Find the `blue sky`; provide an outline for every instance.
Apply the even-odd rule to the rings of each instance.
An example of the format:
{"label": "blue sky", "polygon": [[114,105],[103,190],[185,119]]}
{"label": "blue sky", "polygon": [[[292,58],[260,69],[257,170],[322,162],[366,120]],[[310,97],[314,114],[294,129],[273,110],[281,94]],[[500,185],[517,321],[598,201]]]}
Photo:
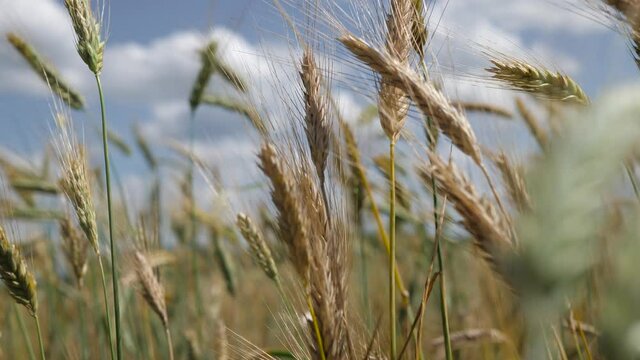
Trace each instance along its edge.
{"label": "blue sky", "polygon": [[[129,137],[131,125],[136,121],[156,146],[163,146],[170,140],[184,140],[186,134],[188,93],[198,68],[197,50],[211,35],[224,44],[224,57],[255,85],[254,99],[262,99],[270,105],[277,97],[270,87],[277,77],[284,92],[296,86],[285,74],[274,76],[267,53],[278,58],[290,59],[290,48],[284,41],[282,22],[269,0],[112,0],[106,2],[109,13],[109,38],[103,74],[110,122],[116,131]],[[513,94],[479,82],[486,61],[482,50],[503,51],[570,73],[593,98],[608,87],[637,80],[638,74],[623,37],[592,19],[594,11],[581,15],[588,0],[450,0],[444,12],[445,2],[438,1],[433,12],[433,23],[444,13],[439,29],[437,45],[441,50],[442,72],[449,96],[469,100],[489,100],[512,108]],[[95,161],[99,160],[97,135],[98,111],[92,78],[75,53],[71,29],[61,0],[0,0],[0,32],[16,31],[33,43],[88,98],[89,108],[86,114],[73,113],[75,121],[81,124]],[[50,135],[52,101],[47,89],[5,42],[0,40],[0,148],[30,159],[39,159]],[[245,121],[221,110],[203,109],[198,115],[198,149],[201,156],[212,163],[230,169],[226,174],[228,183],[247,183],[255,173],[253,158],[255,139]],[[115,158],[128,190],[135,196],[146,186],[144,167],[139,156],[127,158],[115,152]],[[482,142],[497,142],[509,146],[521,141],[522,127],[508,125],[497,134],[494,126],[487,127],[480,121],[471,119]],[[335,91],[347,114],[356,114],[365,104],[346,85]],[[344,4],[369,2],[374,8],[382,0],[347,0]],[[226,91],[219,81],[214,81],[209,91]]]}

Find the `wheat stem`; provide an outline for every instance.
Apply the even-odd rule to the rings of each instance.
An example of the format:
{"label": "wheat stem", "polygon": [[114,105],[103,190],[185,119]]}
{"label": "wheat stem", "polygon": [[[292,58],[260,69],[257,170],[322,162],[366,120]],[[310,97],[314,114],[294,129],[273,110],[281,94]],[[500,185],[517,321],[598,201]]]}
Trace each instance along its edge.
{"label": "wheat stem", "polygon": [[390,218],[390,228],[389,233],[390,237],[389,268],[389,276],[390,296],[389,300],[390,312],[390,334],[391,340],[390,359],[394,360],[397,352],[396,333],[396,309],[395,288],[396,286],[394,269],[396,269],[396,234],[395,203],[396,199],[395,172],[395,140],[391,139],[389,148],[390,162]]}
{"label": "wheat stem", "polygon": [[[450,336],[450,330],[446,297],[446,287],[444,259],[442,255],[442,241],[437,238],[436,249],[438,264],[438,271],[440,274],[440,309],[443,335],[445,347],[446,359],[449,360],[453,359]],[[435,177],[431,177],[431,178],[434,224],[434,229],[436,238],[438,237],[441,231],[438,210],[439,204]],[[431,118],[428,118],[427,122],[431,122]]]}
{"label": "wheat stem", "polygon": [[[360,158],[355,141],[355,139],[351,139],[351,144],[347,145],[353,147],[352,152],[355,152],[353,159],[357,175],[365,191],[366,195],[369,199],[371,210],[374,216],[378,233],[387,253],[390,252],[389,240],[381,217],[380,212],[375,200],[372,189],[366,175],[365,170]],[[409,301],[409,294],[405,287],[404,282],[397,266],[395,269],[396,282],[404,302],[408,307]],[[345,130],[345,136],[351,136],[354,134],[346,134],[351,131],[347,125],[343,123],[343,126]]]}
{"label": "wheat stem", "polygon": [[113,346],[113,342],[111,326],[111,317],[109,307],[107,288],[105,273],[102,260],[102,257],[99,253],[97,256],[101,278],[104,298],[107,327],[108,336],[110,353],[111,353],[111,359],[114,360],[115,358],[115,354]]}
{"label": "wheat stem", "polygon": [[324,346],[318,323],[318,319],[315,313],[312,302],[311,298],[308,294],[307,299],[307,303],[312,319],[315,334],[318,347],[318,351],[322,360],[326,360],[325,349],[324,351]]}
{"label": "wheat stem", "polygon": [[[195,155],[195,114],[196,108],[193,108],[190,115],[189,146],[191,155],[189,158],[189,182],[188,186],[189,192],[189,201],[190,235],[191,237],[190,242],[192,254],[191,263],[192,279],[194,283],[195,298],[195,302],[198,318],[201,318],[203,314],[203,310],[200,287],[198,279],[198,266],[197,233],[197,220],[195,214],[195,195],[194,191],[195,185],[195,163],[194,159]],[[198,336],[200,336],[200,327],[198,327]]]}
{"label": "wheat stem", "polygon": [[27,351],[29,354],[29,358],[32,360],[36,360],[36,359],[32,344],[30,339],[25,325],[17,305],[14,305],[14,312],[18,321],[18,324],[26,345]]}
{"label": "wheat stem", "polygon": [[45,360],[46,358],[45,354],[43,341],[42,337],[40,324],[38,315],[34,313],[35,324],[36,322],[37,333],[40,351],[40,355],[42,360]]}
{"label": "wheat stem", "polygon": [[108,144],[108,132],[105,108],[104,96],[99,73],[95,73],[95,77],[99,95],[101,112],[102,137],[106,186],[107,196],[107,205],[108,219],[111,266],[112,283],[114,302],[115,331],[116,335],[116,354],[118,360],[122,359],[121,336],[120,311],[119,304],[118,280],[117,269],[117,260],[115,244],[113,238],[112,198],[111,193],[110,168]]}
{"label": "wheat stem", "polygon": [[639,187],[633,168],[632,164],[628,163],[625,163],[625,169],[629,178],[631,184],[636,198],[640,200],[640,191]]}
{"label": "wheat stem", "polygon": [[[446,296],[446,284],[444,270],[444,259],[442,255],[442,241],[437,240],[436,247],[438,266],[438,270],[440,274],[440,308],[443,334],[445,346],[446,358],[448,360],[453,360],[450,336],[450,330],[447,305]],[[439,204],[436,185],[434,176],[432,179],[432,186],[434,214],[434,221],[436,238],[440,232],[440,227],[438,211],[437,211]]]}
{"label": "wheat stem", "polygon": [[509,215],[504,206],[493,182],[484,163],[480,163],[479,167],[483,173],[489,185],[491,191],[498,205],[503,216],[505,221],[511,226],[511,221]]}
{"label": "wheat stem", "polygon": [[169,358],[170,360],[174,360],[174,356],[173,343],[170,330],[168,326],[165,326],[165,334],[167,342],[169,354]]}
{"label": "wheat stem", "polygon": [[[440,309],[443,335],[445,346],[446,360],[452,360],[452,350],[450,336],[450,330],[447,305],[446,300],[446,286],[444,270],[444,265],[442,253],[441,228],[440,217],[438,211],[439,204],[435,177],[431,177],[434,225],[434,234],[435,248],[437,255],[438,265],[438,269],[440,280]],[[429,146],[435,151],[437,147],[437,135],[430,132],[439,130],[434,125],[431,117],[427,116],[427,121]],[[421,62],[424,79],[428,82],[429,74],[425,61]],[[422,336],[418,335],[417,338],[420,340]]]}

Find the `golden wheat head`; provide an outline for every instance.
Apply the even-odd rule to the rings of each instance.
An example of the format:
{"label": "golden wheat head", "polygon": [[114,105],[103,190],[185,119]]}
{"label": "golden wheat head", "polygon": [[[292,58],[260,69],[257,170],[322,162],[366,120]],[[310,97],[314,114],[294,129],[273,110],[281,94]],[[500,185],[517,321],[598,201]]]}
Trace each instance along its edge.
{"label": "golden wheat head", "polygon": [[10,294],[17,303],[26,307],[31,315],[35,315],[38,307],[35,278],[28,270],[25,261],[16,246],[10,242],[3,228],[0,226],[0,277],[5,284]]}

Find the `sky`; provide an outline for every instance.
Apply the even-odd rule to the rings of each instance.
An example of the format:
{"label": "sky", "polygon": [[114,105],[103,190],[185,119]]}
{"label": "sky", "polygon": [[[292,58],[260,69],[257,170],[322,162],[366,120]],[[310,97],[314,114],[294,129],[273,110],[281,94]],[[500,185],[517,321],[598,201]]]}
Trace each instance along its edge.
{"label": "sky", "polygon": [[[210,36],[220,41],[222,57],[250,81],[254,98],[270,107],[282,93],[297,93],[294,74],[278,66],[291,61],[292,51],[282,20],[269,0],[106,0],[108,36],[103,77],[109,122],[113,129],[133,145],[130,128],[137,123],[155,147],[166,148],[168,142],[187,139],[188,95],[199,66],[197,52]],[[432,8],[429,27],[438,29],[432,50],[437,56],[448,96],[468,100],[488,100],[512,108],[513,94],[481,82],[487,62],[484,52],[518,54],[536,63],[567,72],[578,81],[592,98],[618,84],[637,81],[638,73],[623,36],[613,31],[609,23],[584,4],[589,0],[438,0]],[[72,30],[62,0],[0,0],[0,33],[17,32],[38,48],[89,101],[86,113],[72,112],[73,117],[91,151],[93,162],[100,159],[98,136],[99,110],[93,78],[75,52]],[[37,162],[43,158],[44,146],[51,136],[53,100],[46,87],[5,41],[0,41],[0,150]],[[208,162],[225,170],[224,183],[240,186],[250,184],[256,177],[255,155],[256,137],[245,120],[222,110],[204,108],[197,114],[196,146],[199,155]],[[138,198],[150,184],[141,155],[127,157],[113,149],[114,163],[129,195]],[[498,142],[506,147],[523,141],[522,126],[508,125],[496,136],[496,125],[486,126],[478,119],[471,119],[481,141]],[[352,119],[366,105],[366,100],[347,84],[348,75],[334,80],[341,109]],[[224,92],[230,90],[218,79],[211,84],[209,92]],[[367,0],[336,0],[346,9]],[[380,0],[370,0],[372,12],[380,11]],[[302,0],[288,0],[296,8],[301,9]],[[348,58],[336,55],[338,61]]]}

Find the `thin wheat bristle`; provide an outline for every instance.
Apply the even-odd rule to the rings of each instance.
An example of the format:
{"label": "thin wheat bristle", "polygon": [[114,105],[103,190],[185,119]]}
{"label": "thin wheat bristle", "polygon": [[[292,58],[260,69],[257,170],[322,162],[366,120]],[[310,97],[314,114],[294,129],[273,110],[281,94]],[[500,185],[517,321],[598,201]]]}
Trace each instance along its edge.
{"label": "thin wheat bristle", "polygon": [[[413,44],[411,24],[415,12],[414,7],[410,0],[392,0],[390,12],[387,16],[387,26],[386,43],[385,45],[387,53],[399,63],[405,65],[408,63],[411,48]],[[378,108],[381,125],[386,135],[393,141],[397,140],[406,120],[409,106],[406,96],[406,92],[402,89],[394,85],[393,79],[388,79],[385,74],[381,74],[378,97]]]}
{"label": "thin wheat bristle", "polygon": [[94,74],[99,74],[103,66],[103,56],[105,44],[101,37],[101,25],[99,21],[93,14],[89,0],[65,0],[65,6],[69,13],[76,36],[76,45],[78,53],[83,60]]}
{"label": "thin wheat bristle", "polygon": [[388,55],[375,49],[362,40],[352,35],[342,35],[339,40],[353,55],[366,64],[373,70],[393,81],[394,85],[403,88],[425,115],[431,117],[445,135],[463,152],[469,156],[478,164],[482,164],[480,149],[473,130],[465,117],[446,99],[444,95],[431,84],[421,80],[417,74],[406,66],[400,63]]}
{"label": "thin wheat bristle", "polygon": [[495,269],[498,265],[497,260],[505,250],[511,248],[511,242],[507,225],[490,202],[478,195],[473,185],[468,179],[458,172],[457,168],[452,164],[447,164],[437,155],[430,152],[429,157],[431,164],[427,171],[436,181],[438,191],[445,195],[462,218],[462,225],[474,238],[474,242],[487,262]]}
{"label": "thin wheat bristle", "polygon": [[305,122],[304,127],[310,151],[311,157],[316,169],[317,174],[322,184],[324,184],[326,164],[329,152],[329,145],[331,134],[331,125],[328,118],[328,104],[327,97],[322,92],[322,78],[320,72],[316,64],[312,50],[309,48],[305,48],[301,63],[300,76],[302,80],[305,111]]}
{"label": "thin wheat bristle", "polygon": [[140,251],[136,251],[134,255],[136,273],[140,287],[141,294],[145,301],[160,319],[164,327],[168,327],[168,318],[165,300],[165,292],[163,287],[155,275],[151,266],[144,255]]}
{"label": "thin wheat bristle", "polygon": [[451,104],[462,111],[469,112],[476,112],[489,114],[504,118],[509,119],[513,118],[513,113],[505,108],[493,104],[481,102],[456,101]]}
{"label": "thin wheat bristle", "polygon": [[58,71],[49,63],[42,58],[35,49],[22,38],[14,33],[7,33],[7,39],[20,54],[43,81],[45,81],[53,93],[57,95],[62,101],[72,108],[77,109],[83,109],[85,104],[82,96],[64,81]]}
{"label": "thin wheat bristle", "polygon": [[288,247],[292,261],[297,272],[304,281],[308,281],[309,275],[309,266],[310,260],[308,230],[307,220],[302,212],[300,200],[296,193],[291,176],[278,156],[276,149],[272,144],[266,143],[261,148],[259,155],[259,167],[271,182],[271,198],[278,211],[278,225],[280,237]]}
{"label": "thin wheat bristle", "polygon": [[538,68],[519,60],[502,60],[491,59],[492,67],[485,69],[492,74],[494,78],[503,82],[515,89],[531,93],[535,95],[555,100],[568,101],[573,101],[584,104],[589,103],[589,99],[579,85],[571,78],[567,75],[545,69]]}
{"label": "thin wheat bristle", "polygon": [[66,217],[59,221],[60,228],[60,232],[63,242],[63,251],[67,260],[71,267],[77,283],[80,288],[83,286],[83,280],[87,270],[88,252],[89,243],[83,239],[81,239],[82,235],[75,227],[69,217]]}
{"label": "thin wheat bristle", "polygon": [[531,209],[531,200],[524,180],[522,168],[517,166],[512,163],[504,152],[501,152],[493,157],[493,161],[500,173],[504,184],[507,190],[513,204],[521,211],[527,211]]}
{"label": "thin wheat bristle", "polygon": [[25,261],[21,255],[16,245],[10,242],[4,230],[4,228],[0,227],[0,277],[5,284],[10,294],[17,303],[26,307],[31,315],[35,316],[38,305],[36,289],[36,281],[32,274],[28,271]]}
{"label": "thin wheat bristle", "polygon": [[278,271],[270,250],[261,233],[248,216],[242,213],[238,213],[236,223],[241,233],[249,245],[252,253],[257,262],[268,277],[274,280],[278,280]]}
{"label": "thin wheat bristle", "polygon": [[547,131],[542,127],[537,118],[530,110],[522,99],[516,97],[516,106],[519,113],[522,118],[527,126],[529,130],[538,143],[542,149],[546,149],[549,143]]}

